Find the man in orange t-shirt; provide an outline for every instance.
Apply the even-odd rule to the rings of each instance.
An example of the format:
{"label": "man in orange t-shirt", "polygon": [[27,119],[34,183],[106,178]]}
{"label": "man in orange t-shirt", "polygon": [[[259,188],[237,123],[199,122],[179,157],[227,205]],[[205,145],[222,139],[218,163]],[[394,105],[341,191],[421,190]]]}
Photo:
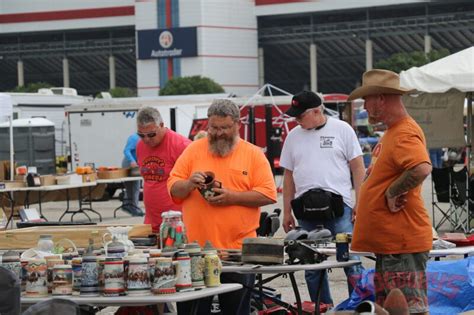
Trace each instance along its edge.
{"label": "man in orange t-shirt", "polygon": [[[189,240],[197,240],[202,247],[207,239],[217,248],[241,249],[243,238],[256,237],[256,230],[259,226],[260,206],[276,203],[276,189],[270,166],[261,149],[239,138],[240,114],[238,107],[231,100],[215,100],[208,109],[208,136],[192,142],[178,159],[171,172],[168,181],[168,188],[175,203],[182,203],[183,218]],[[250,314],[250,292],[246,288],[238,291],[219,296],[222,314]],[[252,288],[255,276],[232,273],[225,273],[221,275],[221,282],[237,282]],[[206,171],[215,173],[215,180],[221,184],[221,188],[214,188],[215,196],[208,192],[205,199],[198,189],[203,187],[207,177]],[[210,313],[211,299],[203,299],[199,305],[199,314]],[[178,303],[178,312],[185,315],[188,311],[186,303]]]}
{"label": "man in orange t-shirt", "polygon": [[401,100],[401,95],[411,91],[400,87],[398,75],[390,71],[374,69],[364,73],[362,86],[351,93],[348,100],[363,98],[365,102],[364,106],[368,113],[370,123],[383,122],[387,127],[386,132],[373,151],[371,164],[367,170],[366,178],[360,190],[352,244],[352,249],[357,251],[372,252],[376,254],[376,272],[374,278],[376,293],[376,302],[382,305],[390,289],[400,288],[405,296],[412,314],[428,314],[427,285],[425,270],[429,251],[432,246],[432,230],[428,214],[421,196],[421,185],[432,169],[426,147],[425,137],[420,127],[408,114]]}

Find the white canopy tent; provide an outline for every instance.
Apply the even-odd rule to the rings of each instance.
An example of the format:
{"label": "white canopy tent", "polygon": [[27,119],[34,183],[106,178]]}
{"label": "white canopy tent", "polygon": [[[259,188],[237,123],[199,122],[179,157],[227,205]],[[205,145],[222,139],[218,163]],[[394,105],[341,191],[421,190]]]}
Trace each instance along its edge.
{"label": "white canopy tent", "polygon": [[[471,165],[471,161],[473,125],[472,110],[474,87],[474,46],[464,50],[420,67],[414,67],[400,73],[400,85],[405,88],[416,89],[420,94],[416,96],[404,96],[404,102],[407,109],[424,130],[429,147],[450,147],[467,145],[467,160],[468,170]],[[468,100],[466,121],[464,121],[464,109],[466,97]],[[469,211],[468,209],[467,232],[470,228]],[[469,180],[467,180],[467,196],[469,201]],[[464,133],[464,122],[467,125],[466,138]]]}
{"label": "white canopy tent", "polygon": [[406,71],[400,73],[401,86],[408,88],[414,88],[421,92],[432,93],[444,93],[453,88],[462,92],[474,92],[474,46],[420,67],[414,67]]}
{"label": "white canopy tent", "polygon": [[[458,120],[446,116],[458,112],[457,119],[462,119],[462,115],[465,101],[464,98],[470,99],[467,104],[472,104],[472,94],[474,91],[474,46],[464,50],[420,67],[414,67],[406,71],[400,72],[400,85],[406,88],[415,89],[421,93],[421,96],[415,97],[406,97],[407,108],[409,108],[421,110],[420,106],[425,105],[423,118],[421,118],[421,125],[428,139],[428,145],[431,147],[437,147],[430,144],[430,134],[434,137],[444,137],[444,143],[437,141],[438,147],[441,145],[445,147],[454,146],[453,143],[459,143],[459,138],[464,141],[463,121],[461,120],[455,127],[453,123]],[[467,140],[468,148],[471,149],[472,129],[472,106],[467,106]],[[458,142],[445,135],[454,129],[457,129]],[[429,99],[429,104],[425,101],[423,105],[423,98]],[[461,129],[462,133],[458,134]]]}

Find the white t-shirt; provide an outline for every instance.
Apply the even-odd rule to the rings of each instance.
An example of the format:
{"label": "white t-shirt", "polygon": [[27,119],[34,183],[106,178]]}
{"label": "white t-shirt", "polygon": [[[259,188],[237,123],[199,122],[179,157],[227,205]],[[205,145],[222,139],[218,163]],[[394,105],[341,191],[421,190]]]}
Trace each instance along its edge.
{"label": "white t-shirt", "polygon": [[312,188],[318,188],[342,195],[346,205],[353,207],[351,192],[352,185],[349,161],[363,154],[355,133],[351,126],[347,123],[330,117],[328,117],[326,125],[322,128],[318,130],[313,129],[307,130],[297,126],[290,131],[284,143],[280,159],[280,165],[286,169],[292,171],[296,190],[295,194],[295,198]]}

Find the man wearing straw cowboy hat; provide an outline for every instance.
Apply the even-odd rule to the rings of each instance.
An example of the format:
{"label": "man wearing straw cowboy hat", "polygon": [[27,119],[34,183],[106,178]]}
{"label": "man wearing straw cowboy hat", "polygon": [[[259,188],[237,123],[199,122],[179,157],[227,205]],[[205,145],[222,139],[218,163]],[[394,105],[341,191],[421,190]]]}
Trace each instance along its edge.
{"label": "man wearing straw cowboy hat", "polygon": [[420,127],[408,114],[402,102],[402,95],[412,91],[400,87],[399,75],[391,71],[375,69],[363,73],[362,86],[351,92],[348,101],[363,97],[365,102],[364,106],[368,113],[370,123],[384,123],[387,127],[386,132],[373,151],[371,164],[367,170],[366,177],[360,191],[352,243],[352,249],[356,251],[372,252],[376,254],[376,270],[374,278],[376,294],[376,302],[382,305],[389,290],[399,287],[406,297],[412,314],[428,314],[426,267],[429,251],[432,246],[432,231],[428,214],[421,196],[421,185],[432,169],[426,147],[425,137]]}

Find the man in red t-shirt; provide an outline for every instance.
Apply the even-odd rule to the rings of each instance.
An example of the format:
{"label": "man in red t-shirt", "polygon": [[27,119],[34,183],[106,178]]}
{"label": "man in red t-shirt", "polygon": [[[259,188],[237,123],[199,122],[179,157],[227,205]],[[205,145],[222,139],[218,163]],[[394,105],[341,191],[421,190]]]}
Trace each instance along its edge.
{"label": "man in red t-shirt", "polygon": [[161,115],[157,109],[150,107],[144,107],[138,112],[137,119],[137,134],[142,139],[138,142],[136,150],[138,163],[140,168],[140,172],[144,180],[144,203],[146,212],[144,223],[151,224],[154,232],[158,232],[162,220],[161,216],[162,212],[170,210],[181,210],[181,206],[174,203],[169,196],[166,185],[169,174],[177,159],[186,147],[191,141],[183,136],[165,127]]}

